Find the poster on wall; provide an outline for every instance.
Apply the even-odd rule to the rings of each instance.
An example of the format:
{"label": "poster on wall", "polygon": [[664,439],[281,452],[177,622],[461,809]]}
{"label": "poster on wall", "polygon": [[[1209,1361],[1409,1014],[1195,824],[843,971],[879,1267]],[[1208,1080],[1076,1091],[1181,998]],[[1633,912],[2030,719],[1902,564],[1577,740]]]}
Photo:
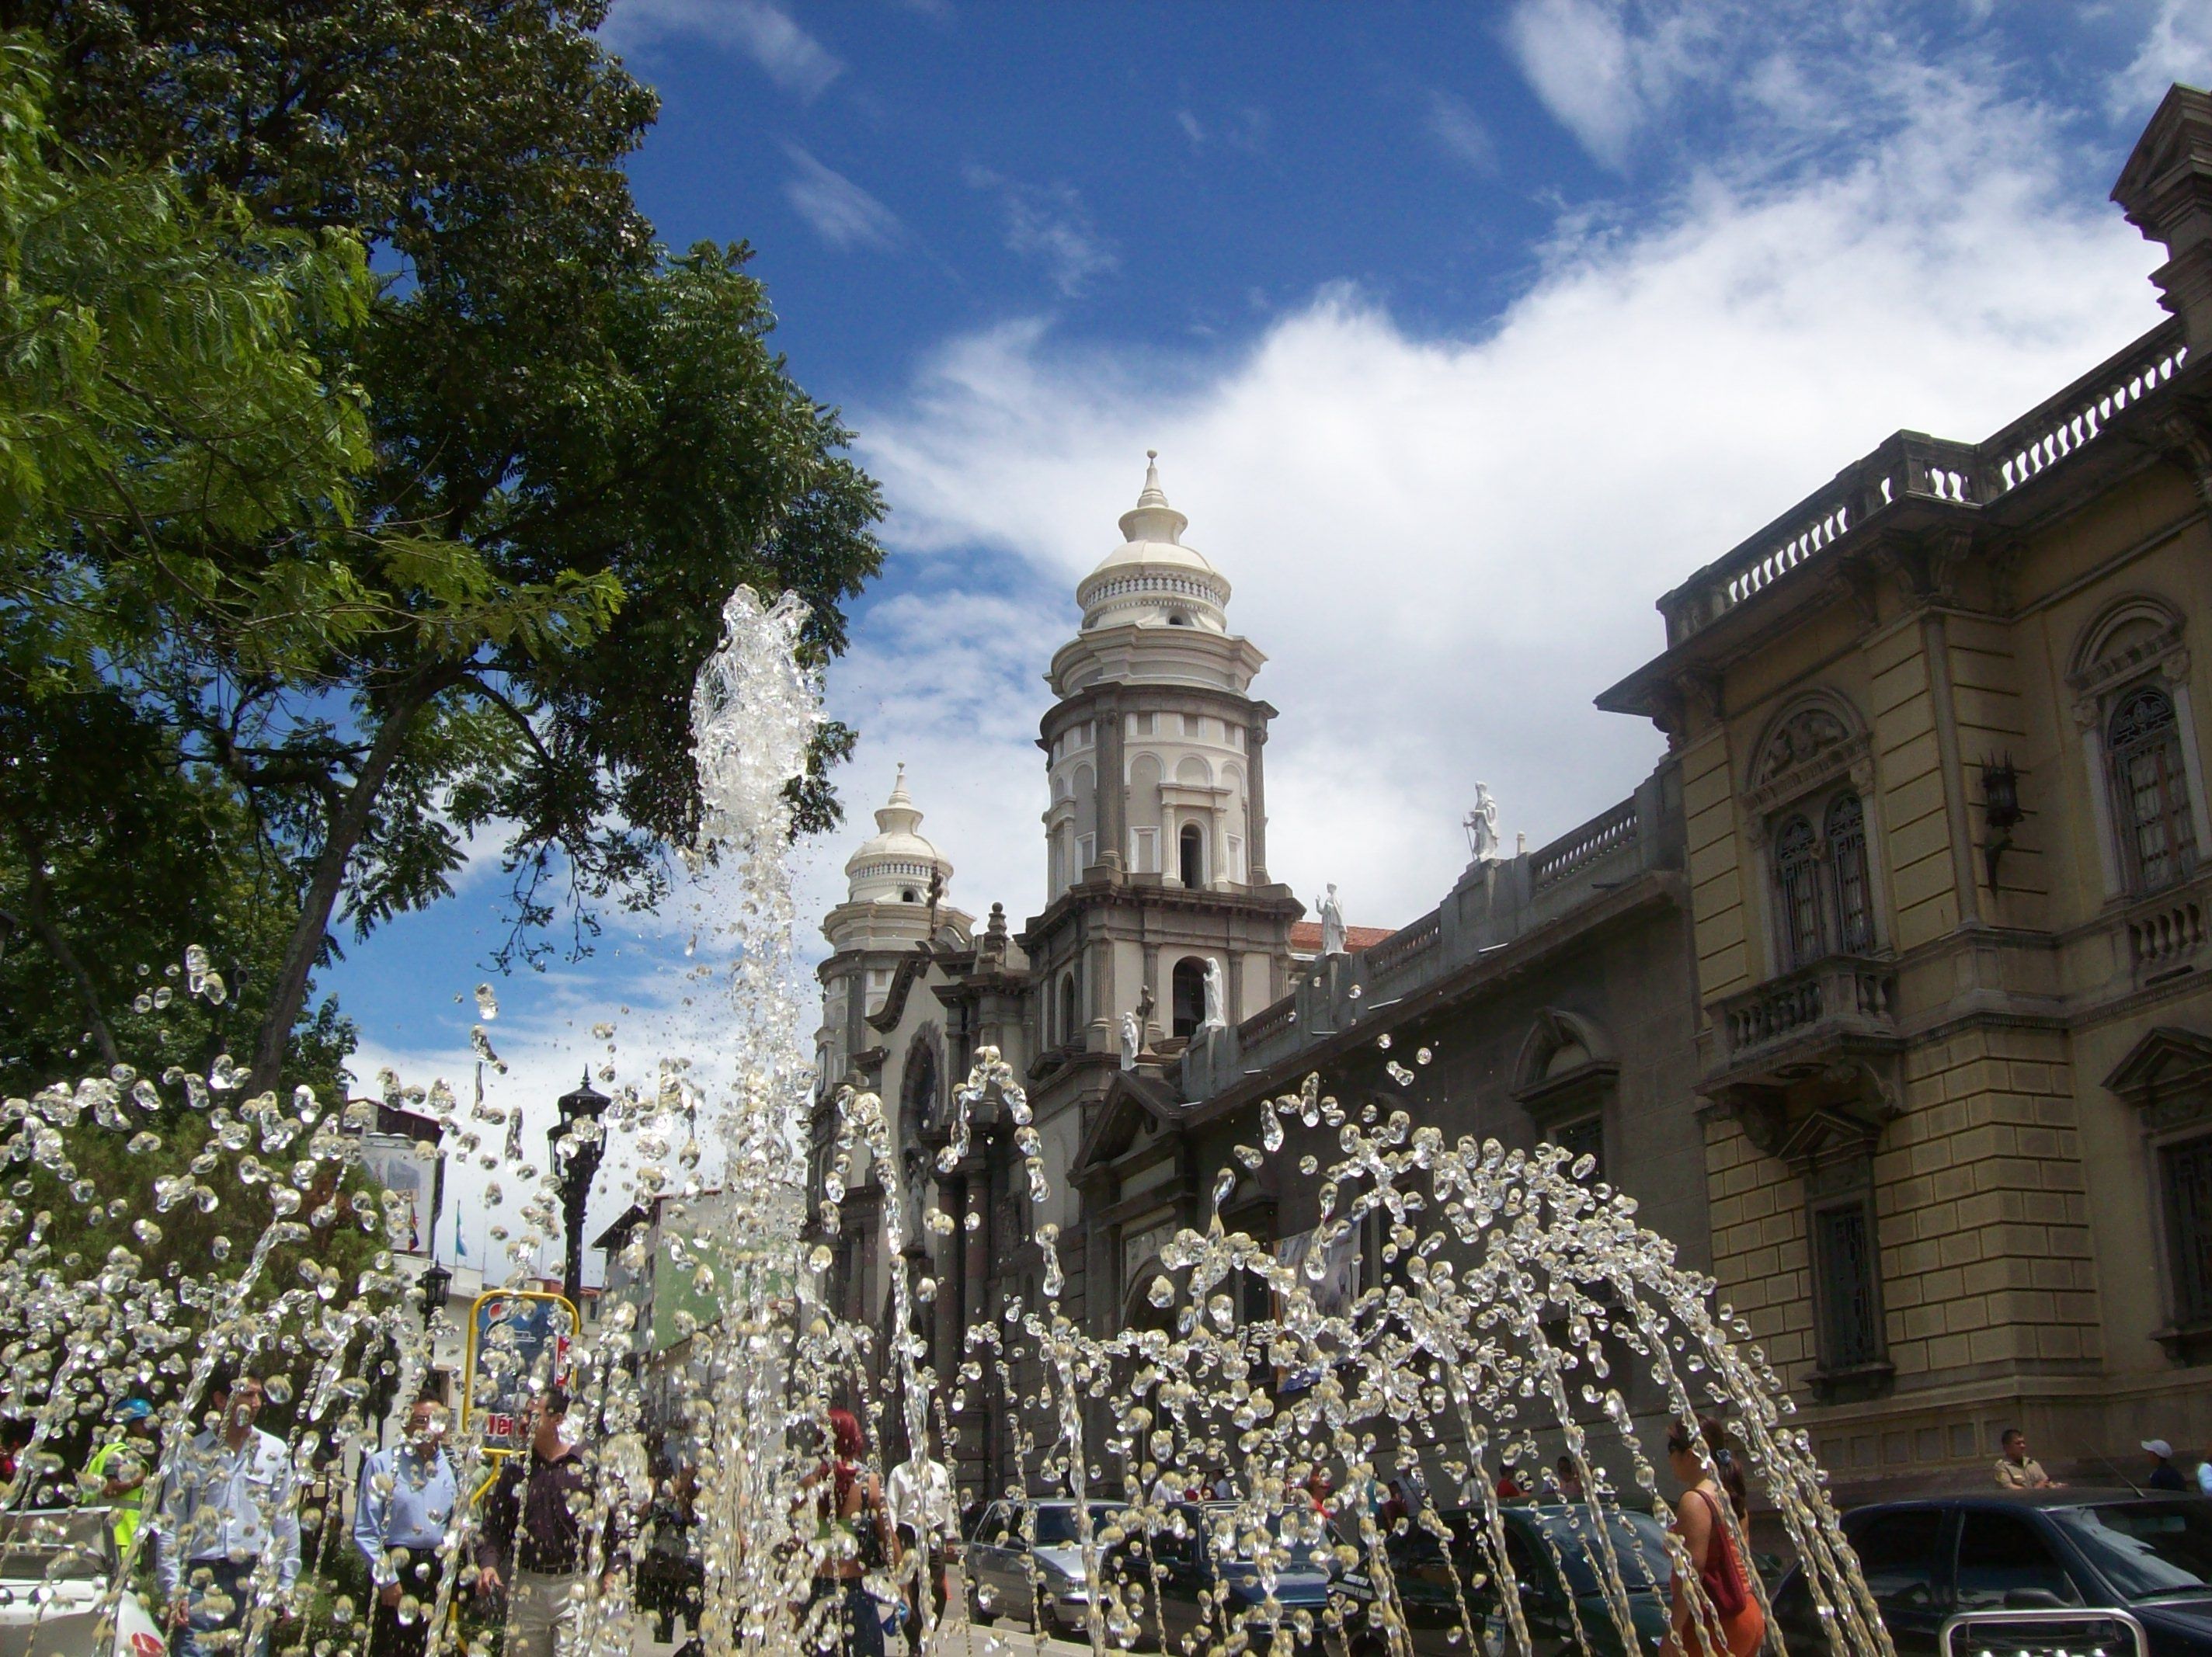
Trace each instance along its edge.
{"label": "poster on wall", "polygon": [[368,1132],[362,1134],[362,1170],[368,1180],[402,1199],[402,1252],[423,1254],[429,1250],[433,1217],[433,1202],[438,1157],[434,1151],[424,1155],[416,1140],[404,1134]]}
{"label": "poster on wall", "polygon": [[522,1448],[527,1438],[526,1406],[532,1393],[568,1381],[577,1320],[574,1307],[562,1296],[541,1292],[498,1290],[479,1296],[473,1307],[463,1417],[463,1430],[478,1432],[487,1454],[505,1454]]}
{"label": "poster on wall", "polygon": [[[1317,1276],[1307,1270],[1315,1251],[1321,1245],[1319,1228],[1279,1239],[1273,1246],[1277,1260],[1297,1274],[1297,1281],[1310,1296],[1315,1311],[1324,1318],[1347,1318],[1360,1291],[1361,1234],[1355,1226],[1322,1249],[1322,1267]],[[1277,1392],[1290,1393],[1310,1387],[1319,1378],[1322,1368],[1318,1364],[1277,1371]],[[1275,1296],[1274,1316],[1280,1322],[1288,1310],[1281,1296]]]}

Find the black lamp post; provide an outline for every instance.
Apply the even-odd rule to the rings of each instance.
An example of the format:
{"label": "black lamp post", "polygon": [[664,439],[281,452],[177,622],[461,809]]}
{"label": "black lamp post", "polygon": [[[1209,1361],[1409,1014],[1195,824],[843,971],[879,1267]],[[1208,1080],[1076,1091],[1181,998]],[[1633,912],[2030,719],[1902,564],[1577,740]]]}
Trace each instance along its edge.
{"label": "black lamp post", "polygon": [[603,1143],[598,1123],[611,1100],[592,1087],[587,1069],[580,1087],[558,1099],[559,1122],[549,1130],[551,1158],[562,1194],[565,1235],[563,1291],[580,1316],[585,1215],[592,1185],[603,1155]]}
{"label": "black lamp post", "polygon": [[426,1332],[431,1327],[436,1315],[445,1306],[453,1277],[453,1273],[433,1258],[422,1274],[420,1280],[421,1301]]}

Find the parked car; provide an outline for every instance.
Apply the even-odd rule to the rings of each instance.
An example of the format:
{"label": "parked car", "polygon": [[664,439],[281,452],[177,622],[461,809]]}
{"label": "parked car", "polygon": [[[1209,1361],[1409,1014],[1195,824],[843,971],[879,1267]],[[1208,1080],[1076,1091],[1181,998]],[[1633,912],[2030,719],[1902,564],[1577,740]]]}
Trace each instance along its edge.
{"label": "parked car", "polygon": [[[1341,1643],[1326,1638],[1333,1566],[1326,1533],[1301,1537],[1286,1524],[1264,1538],[1240,1533],[1244,1509],[1234,1502],[1177,1503],[1151,1534],[1133,1537],[1114,1552],[1107,1569],[1136,1639],[1170,1652],[1203,1652],[1224,1643],[1231,1628],[1243,1628],[1255,1652],[1270,1649],[1278,1624],[1289,1627],[1297,1651],[1341,1650]],[[1267,1609],[1268,1590],[1260,1559],[1264,1549],[1273,1572],[1275,1611]]]}
{"label": "parked car", "polygon": [[[1613,1510],[1603,1520],[1626,1594],[1638,1651],[1626,1651],[1607,1588],[1595,1510],[1582,1503],[1511,1504],[1502,1509],[1507,1558],[1535,1657],[1574,1652],[1587,1657],[1640,1657],[1658,1649],[1667,1632],[1668,1564],[1663,1527],[1648,1514]],[[1418,1657],[1455,1657],[1516,1649],[1478,1511],[1458,1508],[1439,1514],[1450,1535],[1449,1545],[1415,1523],[1388,1538],[1384,1548],[1402,1619]],[[1340,1591],[1360,1607],[1352,1622],[1356,1657],[1388,1648],[1380,1631],[1368,1625],[1366,1611],[1378,1591],[1354,1524],[1339,1520],[1339,1536],[1364,1557],[1339,1580]]]}
{"label": "parked car", "polygon": [[[1955,1611],[2124,1608],[2144,1625],[2153,1657],[2212,1657],[2212,1502],[2192,1496],[2069,1489],[2033,1492],[1962,1495],[1881,1504],[1853,1510],[1841,1521],[1899,1657],[1936,1657],[1941,1626]],[[1802,1570],[1792,1569],[1774,1595],[1775,1618],[1793,1654],[1844,1653],[1844,1642],[1832,1640]]]}
{"label": "parked car", "polygon": [[127,1588],[119,1595],[112,1632],[102,1652],[95,1652],[100,1607],[120,1568],[110,1513],[104,1508],[22,1511],[0,1517],[0,1657],[164,1657],[167,1643],[139,1597]]}
{"label": "parked car", "polygon": [[[1036,1610],[1048,1630],[1080,1635],[1087,1624],[1090,1591],[1082,1561],[1076,1503],[1072,1501],[998,1502],[987,1505],[969,1533],[962,1556],[971,1621],[986,1625],[1004,1615],[1026,1623]],[[1094,1536],[1107,1531],[1126,1508],[1121,1502],[1095,1502],[1088,1504]]]}

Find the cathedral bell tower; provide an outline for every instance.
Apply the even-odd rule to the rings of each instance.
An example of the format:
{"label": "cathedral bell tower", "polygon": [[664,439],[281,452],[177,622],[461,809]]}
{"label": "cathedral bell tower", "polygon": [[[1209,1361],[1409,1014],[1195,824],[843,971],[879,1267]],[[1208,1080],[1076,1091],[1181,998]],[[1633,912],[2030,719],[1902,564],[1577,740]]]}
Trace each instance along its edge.
{"label": "cathedral bell tower", "polygon": [[1122,540],[1077,587],[1081,629],[1055,653],[1047,678],[1057,699],[1040,726],[1051,796],[1045,822],[1048,902],[1020,938],[1034,974],[1036,1035],[1033,1096],[1041,1120],[1097,1100],[1119,1063],[1122,1016],[1146,1009],[1142,1047],[1170,1054],[1200,1035],[1208,1016],[1206,980],[1214,978],[1219,1019],[1231,1024],[1272,1003],[1290,986],[1289,928],[1303,908],[1267,871],[1264,747],[1273,708],[1248,693],[1265,656],[1227,623],[1231,583],[1182,537],[1188,520],[1166,500],[1156,464],[1148,464],[1141,495],[1119,521]]}

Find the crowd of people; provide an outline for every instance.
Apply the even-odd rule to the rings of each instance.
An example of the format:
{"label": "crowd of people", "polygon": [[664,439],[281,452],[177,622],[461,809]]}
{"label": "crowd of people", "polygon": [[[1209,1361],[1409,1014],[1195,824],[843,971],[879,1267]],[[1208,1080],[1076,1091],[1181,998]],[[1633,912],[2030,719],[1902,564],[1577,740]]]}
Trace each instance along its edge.
{"label": "crowd of people", "polygon": [[[449,1412],[431,1396],[412,1403],[398,1442],[364,1458],[352,1497],[350,1537],[371,1585],[371,1657],[423,1657],[445,1570],[455,1567],[473,1612],[505,1628],[505,1657],[568,1657],[586,1599],[572,1591],[580,1572],[596,1569],[602,1593],[628,1583],[663,1643],[683,1618],[696,1647],[703,1581],[696,1543],[695,1475],[656,1460],[652,1503],[641,1514],[614,1510],[592,1530],[594,1466],[567,1429],[568,1397],[554,1387],[529,1405],[525,1448],[505,1457],[478,1496],[477,1522],[465,1557],[453,1554],[453,1527],[471,1504],[445,1442]],[[289,1449],[258,1423],[267,1395],[258,1376],[222,1372],[211,1381],[209,1423],[184,1446],[155,1508],[147,1507],[149,1478],[160,1458],[155,1411],[143,1399],[126,1402],[85,1467],[82,1489],[108,1509],[118,1551],[150,1552],[159,1609],[176,1657],[266,1657],[275,1624],[290,1617],[301,1564],[301,1507]],[[859,1417],[833,1408],[795,1508],[816,1563],[805,1618],[853,1657],[883,1657],[888,1630],[918,1645],[923,1594],[940,1611],[951,1600],[948,1565],[963,1530],[951,1472],[923,1442],[884,1478],[872,1469]],[[1686,1649],[1692,1613],[1717,1619],[1701,1643],[1751,1657],[1765,1631],[1738,1546],[1749,1511],[1743,1472],[1720,1423],[1675,1423],[1667,1441],[1668,1466],[1681,1486],[1674,1520],[1705,1592],[1675,1598],[1674,1650]],[[1386,1530],[1426,1502],[1418,1472],[1335,1496],[1317,1468],[1304,1490],[1319,1511],[1340,1510],[1352,1496],[1369,1502]],[[2166,1440],[2148,1439],[2139,1478],[2118,1477],[2147,1490],[2212,1495],[2212,1460],[2186,1471]],[[1501,1502],[1583,1500],[1583,1479],[1565,1454],[1540,1483],[1508,1468],[1495,1490]],[[2020,1491],[2063,1488],[2032,1454],[2024,1431],[2003,1433],[1995,1483]],[[1234,1499],[1235,1484],[1225,1468],[1207,1476],[1160,1475],[1148,1494],[1156,1504]],[[918,1549],[926,1556],[915,1569],[901,1568]],[[903,1605],[884,1585],[902,1582]]]}

